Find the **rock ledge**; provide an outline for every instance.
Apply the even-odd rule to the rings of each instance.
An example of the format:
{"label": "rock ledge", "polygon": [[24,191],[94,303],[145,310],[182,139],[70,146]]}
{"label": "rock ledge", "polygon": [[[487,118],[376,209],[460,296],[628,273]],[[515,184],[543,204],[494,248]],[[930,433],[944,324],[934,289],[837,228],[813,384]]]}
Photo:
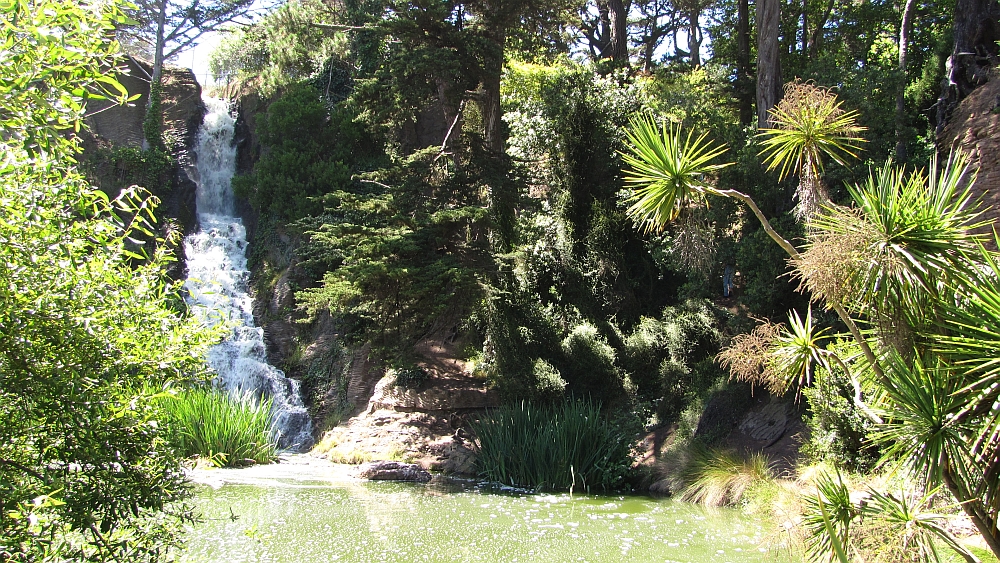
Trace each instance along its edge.
{"label": "rock ledge", "polygon": [[371,480],[381,480],[404,481],[425,483],[431,480],[431,474],[416,464],[410,464],[393,461],[378,461],[361,466],[358,473],[358,477]]}

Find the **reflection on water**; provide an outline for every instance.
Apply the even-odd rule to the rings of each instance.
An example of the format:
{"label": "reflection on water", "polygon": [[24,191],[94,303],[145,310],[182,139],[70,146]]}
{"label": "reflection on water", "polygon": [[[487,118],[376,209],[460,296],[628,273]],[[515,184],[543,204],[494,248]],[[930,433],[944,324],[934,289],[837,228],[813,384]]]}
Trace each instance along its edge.
{"label": "reflection on water", "polygon": [[268,476],[266,468],[256,474],[221,473],[212,486],[199,484],[197,501],[205,520],[191,528],[181,562],[311,562],[334,561],[357,562],[554,562],[573,561],[604,562],[639,561],[707,563],[782,562],[787,559],[762,547],[768,533],[762,524],[748,520],[736,511],[709,511],[690,504],[632,496],[529,495],[485,493],[473,487],[455,487],[351,480],[342,470],[327,474],[310,473],[293,478]]}

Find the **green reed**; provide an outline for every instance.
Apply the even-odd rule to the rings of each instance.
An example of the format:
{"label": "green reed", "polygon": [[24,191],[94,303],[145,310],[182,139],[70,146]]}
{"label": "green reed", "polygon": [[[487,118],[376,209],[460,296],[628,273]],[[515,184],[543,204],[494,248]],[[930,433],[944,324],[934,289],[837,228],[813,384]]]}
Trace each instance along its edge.
{"label": "green reed", "polygon": [[477,464],[480,475],[493,482],[539,490],[613,490],[621,487],[633,463],[632,440],[601,414],[599,405],[589,401],[565,401],[554,406],[535,405],[527,402],[501,407],[490,412],[472,425],[479,441]]}
{"label": "green reed", "polygon": [[236,398],[223,390],[215,388],[200,387],[183,391],[176,395],[163,398],[161,403],[164,413],[170,439],[179,454],[186,457],[204,457],[217,465],[236,466],[252,463],[268,463],[276,458],[277,447],[270,417],[271,403],[269,399],[258,400],[248,393]]}

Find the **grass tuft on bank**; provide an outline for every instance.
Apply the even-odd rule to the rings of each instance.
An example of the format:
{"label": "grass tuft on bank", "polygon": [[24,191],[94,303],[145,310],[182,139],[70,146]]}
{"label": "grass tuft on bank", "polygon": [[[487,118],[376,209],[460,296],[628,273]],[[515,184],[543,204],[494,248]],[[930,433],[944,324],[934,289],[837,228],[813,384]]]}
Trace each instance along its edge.
{"label": "grass tuft on bank", "polygon": [[277,448],[270,419],[271,401],[266,399],[260,401],[251,396],[233,397],[225,391],[214,387],[200,387],[183,391],[175,395],[164,397],[160,403],[168,430],[169,440],[179,455],[209,459],[214,465],[229,466],[239,466],[254,463],[270,463],[276,458]]}

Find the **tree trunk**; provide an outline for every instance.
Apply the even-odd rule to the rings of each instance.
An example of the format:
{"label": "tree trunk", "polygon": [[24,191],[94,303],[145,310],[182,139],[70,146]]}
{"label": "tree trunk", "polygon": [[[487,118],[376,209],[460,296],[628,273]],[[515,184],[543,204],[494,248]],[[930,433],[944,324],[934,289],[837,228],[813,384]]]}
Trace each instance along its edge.
{"label": "tree trunk", "polygon": [[643,47],[643,70],[646,72],[652,72],[653,62],[653,57],[655,45],[655,39],[652,34],[647,34],[646,40]]}
{"label": "tree trunk", "polygon": [[749,0],[738,0],[737,35],[737,65],[736,92],[738,101],[740,120],[743,125],[750,125],[753,121],[753,110],[754,96],[753,79],[750,64],[750,33],[749,10]]}
{"label": "tree trunk", "polygon": [[153,66],[151,78],[151,84],[159,83],[162,72],[164,53],[164,38],[166,15],[168,0],[159,0],[158,4],[159,12],[157,18],[157,30]]}
{"label": "tree trunk", "polygon": [[502,133],[503,124],[501,107],[500,86],[502,65],[501,61],[496,61],[496,69],[488,69],[482,83],[482,91],[479,101],[483,122],[483,136],[486,149],[494,155],[503,153],[505,149],[505,140]]}
{"label": "tree trunk", "polygon": [[915,4],[914,0],[906,0],[902,15],[899,35],[898,56],[898,69],[900,76],[900,82],[896,102],[896,136],[897,140],[895,152],[895,158],[898,163],[903,163],[906,159],[906,147],[904,138],[905,116],[905,92],[907,81],[906,67],[909,35],[912,23],[912,14]]}
{"label": "tree trunk", "polygon": [[828,21],[833,9],[836,0],[829,0],[823,15],[815,24],[811,33],[808,46],[810,58],[815,58],[818,53],[818,49],[827,20]]}
{"label": "tree trunk", "polygon": [[701,66],[700,53],[701,35],[699,22],[700,16],[700,8],[696,3],[688,15],[689,24],[688,37],[688,43],[690,55],[690,59],[692,67]]}
{"label": "tree trunk", "polygon": [[484,147],[489,156],[491,170],[486,179],[488,187],[488,204],[492,217],[493,225],[491,238],[494,252],[501,253],[509,252],[513,248],[515,224],[516,187],[507,179],[506,136],[502,119],[501,96],[500,89],[506,39],[506,28],[502,25],[493,25],[488,38],[493,44],[483,68],[484,73],[478,102],[483,122],[483,135]]}
{"label": "tree trunk", "polygon": [[628,59],[628,44],[627,21],[627,15],[623,0],[609,0],[608,3],[611,33],[611,51],[610,56],[616,62],[623,63],[627,63]]}
{"label": "tree trunk", "polygon": [[807,0],[801,0],[801,21],[802,25],[801,46],[801,53],[803,56],[807,56],[809,39],[810,35],[809,31],[808,4]]}
{"label": "tree trunk", "polygon": [[613,41],[613,34],[611,24],[611,19],[609,6],[604,2],[598,2],[598,18],[600,26],[600,31],[598,35],[600,42],[598,46],[601,58],[606,58],[610,56],[614,48]]}
{"label": "tree trunk", "polygon": [[953,109],[974,89],[988,80],[990,67],[997,65],[999,48],[997,42],[1000,37],[1000,2],[996,0],[957,0],[953,30],[954,40],[953,51],[946,64],[946,75],[938,105],[936,129],[940,132]]}
{"label": "tree trunk", "polygon": [[[153,98],[158,98],[159,86],[161,80],[164,55],[166,12],[169,0],[158,0],[157,31],[154,50],[154,59],[150,83],[150,87],[144,119],[144,137],[142,143],[142,150],[149,150],[154,145],[149,140],[148,125],[151,119],[161,120],[160,115],[152,115],[159,110],[159,100]],[[161,125],[155,124],[157,128]]]}
{"label": "tree trunk", "polygon": [[756,9],[758,32],[757,96],[757,106],[758,128],[768,127],[768,112],[779,100],[781,96],[781,83],[778,40],[780,29],[780,0],[757,0]]}

